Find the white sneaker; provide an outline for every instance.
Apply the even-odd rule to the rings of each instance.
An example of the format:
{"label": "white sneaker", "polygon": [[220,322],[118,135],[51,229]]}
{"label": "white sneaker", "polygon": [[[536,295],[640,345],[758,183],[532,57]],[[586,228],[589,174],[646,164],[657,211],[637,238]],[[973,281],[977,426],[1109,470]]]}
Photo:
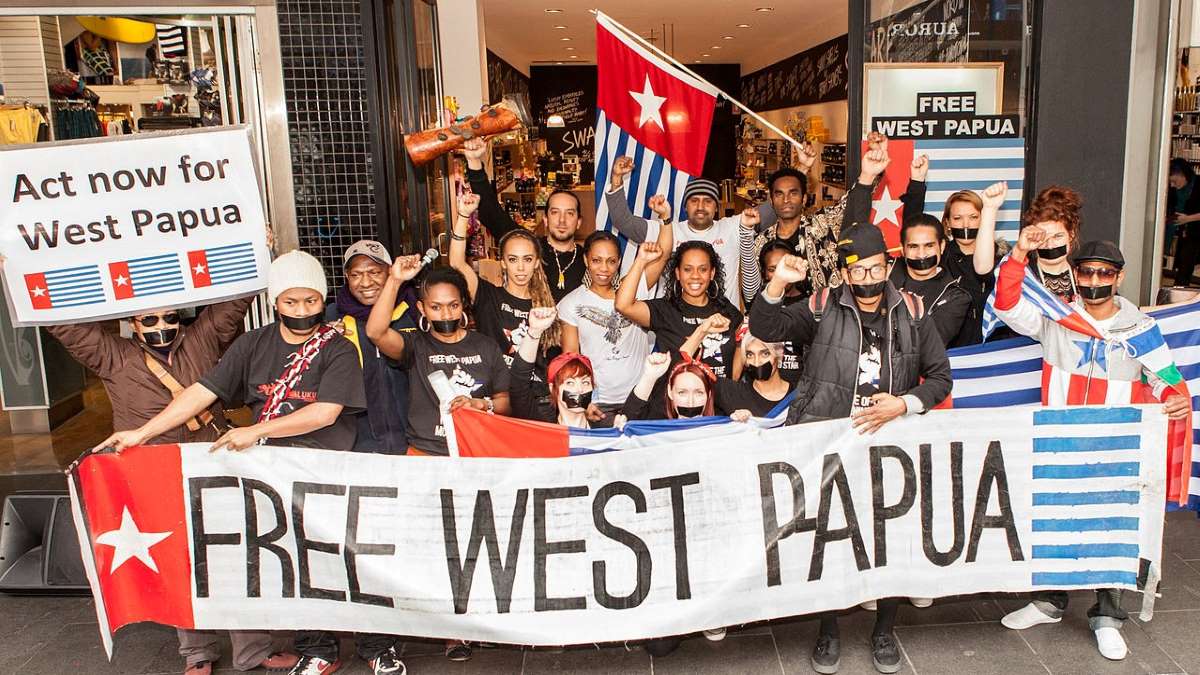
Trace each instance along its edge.
{"label": "white sneaker", "polygon": [[877,608],[877,601],[873,600],[860,603],[860,607],[865,610],[871,611],[875,611]]}
{"label": "white sneaker", "polygon": [[715,629],[705,630],[704,629],[703,634],[706,640],[716,642],[724,640],[726,636],[727,630],[725,627]]}
{"label": "white sneaker", "polygon": [[1025,606],[1004,616],[1001,621],[1002,625],[1008,628],[1016,630],[1023,630],[1041,624],[1061,622],[1061,617],[1052,617],[1046,614],[1032,602]]}
{"label": "white sneaker", "polygon": [[930,607],[933,603],[933,598],[909,598],[910,603],[917,608],[926,608]]}
{"label": "white sneaker", "polygon": [[1123,660],[1126,656],[1128,651],[1126,643],[1118,628],[1111,627],[1102,627],[1094,631],[1096,638],[1098,650],[1106,659],[1117,661]]}

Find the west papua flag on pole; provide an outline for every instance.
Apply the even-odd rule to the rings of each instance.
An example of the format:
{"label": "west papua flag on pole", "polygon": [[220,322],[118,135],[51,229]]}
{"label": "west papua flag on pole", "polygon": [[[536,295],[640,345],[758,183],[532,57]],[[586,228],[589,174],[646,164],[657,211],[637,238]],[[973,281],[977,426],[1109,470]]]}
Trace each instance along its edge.
{"label": "west papua flag on pole", "polygon": [[[634,159],[634,169],[626,185],[626,195],[631,211],[646,219],[654,215],[646,203],[655,194],[664,194],[678,215],[683,212],[679,199],[688,181],[702,172],[718,93],[716,87],[670,63],[633,37],[630,31],[602,13],[596,12],[597,30],[598,110],[595,140],[597,228],[612,231],[605,198],[610,168],[617,157],[628,156]],[[626,256],[623,271],[631,264],[632,256]]]}

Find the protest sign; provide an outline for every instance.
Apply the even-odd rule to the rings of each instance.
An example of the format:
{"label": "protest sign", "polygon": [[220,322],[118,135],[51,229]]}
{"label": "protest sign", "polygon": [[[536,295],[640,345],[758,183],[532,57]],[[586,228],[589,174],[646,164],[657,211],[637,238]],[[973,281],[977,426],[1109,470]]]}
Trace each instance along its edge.
{"label": "protest sign", "polygon": [[638,639],[847,607],[872,598],[1100,587],[1137,588],[1141,574],[1160,561],[1166,420],[1157,406],[939,411],[891,422],[875,437],[857,435],[845,420],[763,430],[658,447],[556,459],[501,459],[409,457],[258,446],[242,453],[209,453],[203,444],[147,447],[85,458],[71,478],[75,518],[104,637],[129,622],[150,621],[197,629],[330,629],[527,644],[569,644]]}
{"label": "protest sign", "polygon": [[16,325],[47,325],[128,315],[155,309],[204,304],[257,292],[265,288],[270,256],[265,244],[265,219],[247,126],[192,132],[136,135],[0,150],[0,253],[6,256],[4,275],[6,294]]}

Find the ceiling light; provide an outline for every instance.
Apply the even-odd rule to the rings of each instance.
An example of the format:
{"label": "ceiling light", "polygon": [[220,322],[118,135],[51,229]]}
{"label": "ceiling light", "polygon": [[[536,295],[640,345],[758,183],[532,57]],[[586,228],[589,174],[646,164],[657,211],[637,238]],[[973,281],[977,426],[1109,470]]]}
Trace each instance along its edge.
{"label": "ceiling light", "polygon": [[693,61],[695,62],[693,63],[699,63],[703,62],[699,59],[697,59]]}
{"label": "ceiling light", "polygon": [[710,54],[705,53],[701,55],[703,56],[701,57],[710,57]]}
{"label": "ceiling light", "polygon": [[743,23],[741,24],[737,24],[736,27],[739,28],[751,28],[750,24],[747,24]]}
{"label": "ceiling light", "polygon": [[564,42],[568,41],[570,41],[573,39],[570,37],[563,37],[559,39]]}
{"label": "ceiling light", "polygon": [[555,62],[555,65],[564,65],[564,62],[558,61],[560,62]]}
{"label": "ceiling light", "polygon": [[727,36],[722,36],[722,39],[727,40],[733,40],[734,38],[733,36],[725,35]]}
{"label": "ceiling light", "polygon": [[544,12],[552,14],[559,14],[564,12],[564,10],[563,9],[553,8],[548,8],[544,10]]}
{"label": "ceiling light", "polygon": [[770,12],[774,11],[774,7],[759,7],[754,10],[757,12]]}
{"label": "ceiling light", "polygon": [[719,45],[715,45],[710,48],[712,49],[722,49],[722,46]]}
{"label": "ceiling light", "polygon": [[569,46],[564,49],[567,51],[574,51],[577,49],[574,47]]}
{"label": "ceiling light", "polygon": [[564,25],[556,25],[552,28],[557,29],[565,29],[568,27]]}
{"label": "ceiling light", "polygon": [[568,58],[575,59],[580,58],[576,55],[572,55]]}

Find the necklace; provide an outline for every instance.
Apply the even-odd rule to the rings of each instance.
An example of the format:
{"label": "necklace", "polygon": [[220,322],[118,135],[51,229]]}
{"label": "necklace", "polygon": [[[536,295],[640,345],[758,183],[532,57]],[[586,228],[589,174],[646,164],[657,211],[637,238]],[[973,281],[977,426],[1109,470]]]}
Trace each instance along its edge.
{"label": "necklace", "polygon": [[553,257],[556,264],[556,268],[558,272],[557,279],[557,288],[561,290],[565,289],[565,279],[564,272],[569,269],[575,263],[579,248],[577,245],[573,247],[571,260],[565,267],[561,266],[558,255],[558,251],[553,249]]}

